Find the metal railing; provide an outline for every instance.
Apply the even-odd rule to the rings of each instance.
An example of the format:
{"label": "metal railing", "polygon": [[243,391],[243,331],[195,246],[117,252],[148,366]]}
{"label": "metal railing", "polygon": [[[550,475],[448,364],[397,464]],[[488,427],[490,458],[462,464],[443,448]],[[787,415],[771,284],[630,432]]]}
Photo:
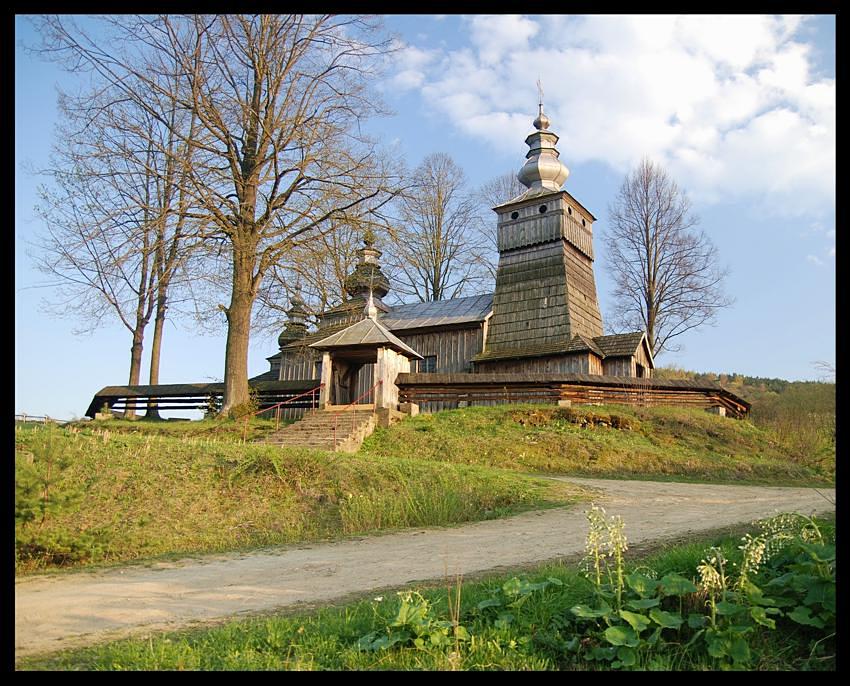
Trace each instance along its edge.
{"label": "metal railing", "polygon": [[59,419],[45,415],[41,416],[37,415],[30,415],[26,413],[19,414],[15,414],[15,422],[19,421],[25,423],[41,423],[43,424],[48,423],[63,424],[68,423],[73,420],[65,420]]}
{"label": "metal railing", "polygon": [[[356,427],[356,406],[358,402],[366,396],[372,393],[376,387],[382,384],[383,380],[378,380],[373,386],[363,393],[357,398],[342,409],[341,412],[346,412],[348,408],[352,408],[352,427],[351,432],[353,433]],[[337,439],[337,428],[340,415],[335,413],[333,437],[334,441],[334,452],[336,449],[338,444]]]}
{"label": "metal railing", "polygon": [[279,430],[280,422],[280,408],[285,405],[308,395],[311,395],[311,408],[316,406],[316,393],[320,391],[324,386],[323,383],[318,386],[305,392],[266,408],[242,416],[238,419],[244,418],[245,422],[243,430],[243,444],[246,440],[247,436],[248,421],[252,417],[275,409],[275,431]]}
{"label": "metal railing", "polygon": [[[234,423],[244,419],[243,434],[243,443],[245,443],[247,438],[248,422],[252,417],[275,409],[275,416],[276,420],[275,431],[279,430],[280,414],[280,407],[282,406],[309,395],[311,396],[311,407],[317,407],[316,394],[326,385],[322,383],[318,386],[274,405],[252,412],[247,413],[238,417],[234,418]],[[224,425],[210,427],[198,433],[214,432],[222,430]]]}

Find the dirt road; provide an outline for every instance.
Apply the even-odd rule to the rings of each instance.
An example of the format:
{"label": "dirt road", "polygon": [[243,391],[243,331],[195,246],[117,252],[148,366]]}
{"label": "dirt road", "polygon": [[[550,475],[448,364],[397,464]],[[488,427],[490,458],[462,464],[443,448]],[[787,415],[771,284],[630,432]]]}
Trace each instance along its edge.
{"label": "dirt road", "polygon": [[[467,575],[491,569],[523,565],[581,553],[586,531],[583,505],[576,508],[527,513],[507,519],[475,523],[454,528],[417,530],[362,539],[237,555],[229,555],[92,572],[26,578],[16,583],[15,646],[16,657],[79,646],[143,631],[175,628],[228,616],[262,612],[295,604],[332,602],[345,596],[459,574]],[[708,485],[564,478],[600,491],[596,501],[610,513],[623,515],[630,545],[751,521],[781,511],[796,511],[808,514],[834,511],[835,489],[818,489]]]}

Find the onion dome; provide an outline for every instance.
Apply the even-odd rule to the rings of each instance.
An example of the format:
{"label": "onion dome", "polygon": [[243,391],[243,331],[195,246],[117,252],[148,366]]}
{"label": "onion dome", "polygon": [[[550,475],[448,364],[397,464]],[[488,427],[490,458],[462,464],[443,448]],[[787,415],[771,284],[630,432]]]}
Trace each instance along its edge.
{"label": "onion dome", "polygon": [[528,136],[525,141],[530,149],[526,156],[528,160],[518,173],[517,178],[525,186],[530,189],[544,189],[554,191],[559,191],[569,175],[569,170],[559,159],[559,153],[555,147],[559,137],[548,129],[550,121],[543,111],[543,105],[539,104],[539,113],[533,124],[536,131]]}
{"label": "onion dome", "polygon": [[291,306],[287,312],[288,318],[284,331],[279,335],[278,340],[279,347],[282,348],[286,345],[302,338],[307,334],[307,326],[306,322],[307,312],[305,308],[305,302],[297,291],[290,300]]}
{"label": "onion dome", "polygon": [[363,239],[364,247],[357,251],[360,258],[359,262],[352,273],[345,280],[345,290],[353,299],[359,296],[365,298],[371,291],[379,300],[388,294],[390,285],[388,280],[381,270],[378,260],[382,253],[374,247],[375,238],[373,233],[368,230],[364,233]]}

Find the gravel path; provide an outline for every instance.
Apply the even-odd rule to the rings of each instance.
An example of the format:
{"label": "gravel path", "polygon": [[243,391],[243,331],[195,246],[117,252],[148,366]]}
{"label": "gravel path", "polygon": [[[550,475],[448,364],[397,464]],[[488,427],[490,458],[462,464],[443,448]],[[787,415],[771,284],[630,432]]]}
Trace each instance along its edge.
{"label": "gravel path", "polygon": [[[461,574],[465,576],[501,567],[515,567],[578,554],[583,550],[586,531],[585,506],[527,513],[507,519],[476,523],[453,528],[414,530],[362,539],[237,555],[225,555],[144,566],[135,565],[101,571],[30,577],[15,582],[15,657],[80,646],[144,631],[176,628],[234,615],[258,613],[299,603],[326,603],[356,594]],[[610,513],[623,515],[630,545],[751,521],[781,511],[797,511],[807,514],[834,511],[835,489],[817,489],[735,486],[565,478],[563,480],[600,490],[596,501]]]}

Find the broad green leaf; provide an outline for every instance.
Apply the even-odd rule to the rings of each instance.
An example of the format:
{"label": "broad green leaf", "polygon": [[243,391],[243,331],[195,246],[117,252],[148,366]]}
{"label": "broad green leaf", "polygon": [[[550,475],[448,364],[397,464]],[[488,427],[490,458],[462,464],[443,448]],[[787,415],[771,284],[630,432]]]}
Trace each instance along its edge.
{"label": "broad green leaf", "polygon": [[438,647],[450,644],[451,641],[447,635],[440,631],[435,631],[430,634],[430,640],[431,644]]}
{"label": "broad green leaf", "polygon": [[775,620],[768,618],[767,613],[764,607],[756,606],[750,607],[750,613],[753,619],[759,624],[767,627],[771,629],[775,629]]}
{"label": "broad green leaf", "polygon": [[707,651],[709,655],[715,658],[721,658],[727,656],[727,642],[722,638],[715,637],[706,637],[706,641]]}
{"label": "broad green leaf", "polygon": [[649,615],[652,620],[664,628],[678,629],[684,621],[681,616],[655,608],[650,610]]}
{"label": "broad green leaf", "polygon": [[658,586],[659,582],[644,575],[637,572],[625,576],[628,586],[644,599],[653,594]]}
{"label": "broad green leaf", "polygon": [[616,654],[617,647],[605,646],[607,647],[597,646],[588,654],[593,656],[591,659],[600,660],[612,660]]}
{"label": "broad green leaf", "polygon": [[737,663],[747,663],[750,659],[750,651],[749,646],[746,640],[739,636],[732,638],[730,647],[728,651],[729,656]]}
{"label": "broad green leaf", "polygon": [[793,611],[788,613],[787,617],[800,624],[818,628],[822,628],[826,625],[820,618],[811,616],[811,612],[810,608],[802,606],[797,606]]}
{"label": "broad green leaf", "polygon": [[460,625],[455,628],[454,636],[459,640],[465,641],[470,639],[470,636],[466,628]]}
{"label": "broad green leaf", "polygon": [[691,581],[679,575],[673,574],[669,574],[662,577],[658,583],[661,590],[662,595],[669,596],[680,596],[696,592],[697,588]]}
{"label": "broad green leaf", "polygon": [[744,606],[724,601],[716,603],[716,612],[721,615],[728,616],[733,616],[747,609]]}
{"label": "broad green leaf", "polygon": [[486,609],[490,607],[498,607],[502,605],[501,601],[495,598],[491,598],[480,602],[476,606],[478,610],[482,610]]}
{"label": "broad green leaf", "polygon": [[577,652],[580,646],[580,640],[578,636],[574,636],[574,637],[565,643],[564,645],[566,649],[571,652]]}
{"label": "broad green leaf", "polygon": [[822,605],[829,600],[831,595],[834,605],[834,594],[835,584],[834,580],[830,581],[828,580],[820,579],[816,582],[814,582],[809,586],[807,594],[803,602],[807,605],[821,604]]}
{"label": "broad green leaf", "polygon": [[824,563],[833,562],[835,559],[835,545],[813,544],[806,544],[804,543],[799,545],[813,560],[819,563]]}
{"label": "broad green leaf", "polygon": [[641,599],[628,601],[626,605],[631,608],[637,610],[643,610],[658,606],[661,602],[659,598],[645,598]]}
{"label": "broad green leaf", "polygon": [[375,650],[374,644],[377,636],[377,632],[372,632],[359,638],[358,641],[357,646],[359,650]]}
{"label": "broad green leaf", "polygon": [[651,624],[651,620],[643,615],[624,610],[620,610],[618,615],[623,619],[639,634]]}
{"label": "broad green leaf", "polygon": [[557,586],[563,586],[563,582],[559,579],[552,577],[547,577],[547,581],[551,584]]}
{"label": "broad green leaf", "polygon": [[690,613],[688,616],[688,626],[693,629],[701,628],[705,626],[708,620],[706,616],[700,614],[694,613]]}
{"label": "broad green leaf", "polygon": [[617,657],[621,664],[621,666],[632,666],[636,664],[637,660],[637,653],[634,648],[626,646],[622,646],[617,649]]}
{"label": "broad green leaf", "polygon": [[639,645],[639,638],[630,627],[620,626],[613,626],[606,629],[603,635],[608,642],[615,646],[624,646],[635,647]]}
{"label": "broad green leaf", "polygon": [[610,607],[606,605],[599,609],[594,609],[584,605],[576,605],[569,610],[576,616],[583,619],[594,619],[603,617],[608,615],[613,611]]}
{"label": "broad green leaf", "polygon": [[423,638],[419,637],[415,639],[414,640],[414,646],[419,649],[422,650],[426,649],[425,648],[425,642]]}

